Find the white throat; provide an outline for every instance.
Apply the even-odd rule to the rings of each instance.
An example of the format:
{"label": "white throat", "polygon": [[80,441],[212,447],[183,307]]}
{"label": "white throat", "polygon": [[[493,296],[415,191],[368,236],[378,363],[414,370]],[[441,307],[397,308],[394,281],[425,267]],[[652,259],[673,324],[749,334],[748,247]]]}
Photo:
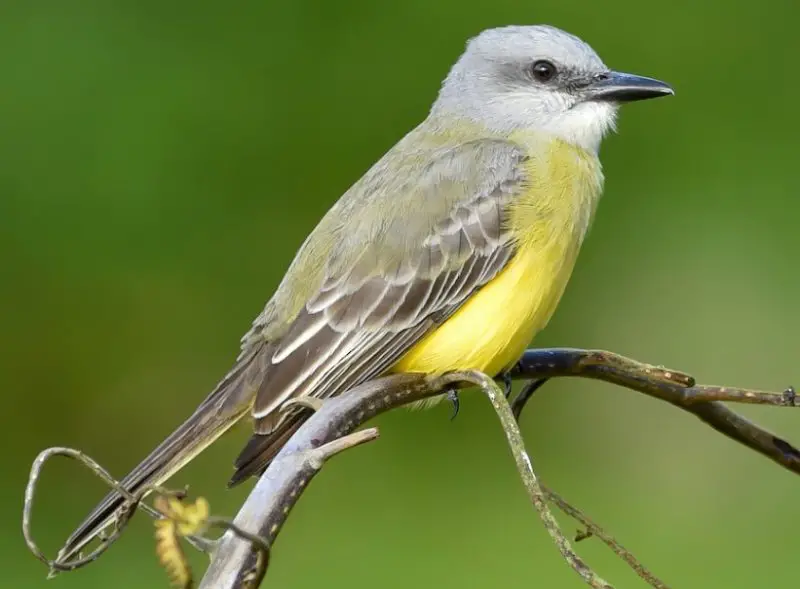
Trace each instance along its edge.
{"label": "white throat", "polygon": [[460,93],[448,87],[442,92],[430,112],[444,124],[449,119],[463,117],[497,134],[506,136],[515,131],[527,130],[545,133],[597,154],[604,135],[615,129],[618,106],[609,102],[586,101],[570,105],[562,103],[563,97],[554,95],[545,100],[533,101],[527,92],[517,92],[505,93],[499,97],[474,87],[467,93],[462,86]]}
{"label": "white throat", "polygon": [[562,114],[550,120],[544,125],[538,124],[538,128],[569,143],[583,148],[594,153],[598,152],[602,140],[608,132],[615,130],[618,107],[612,103],[588,101],[577,104]]}

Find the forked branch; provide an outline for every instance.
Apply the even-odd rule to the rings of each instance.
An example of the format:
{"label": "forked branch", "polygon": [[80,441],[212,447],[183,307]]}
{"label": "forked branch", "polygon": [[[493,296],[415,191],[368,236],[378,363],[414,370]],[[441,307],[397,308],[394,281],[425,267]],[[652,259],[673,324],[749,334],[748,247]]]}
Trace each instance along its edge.
{"label": "forked branch", "polygon": [[[528,350],[509,376],[514,379],[544,379],[569,376],[587,377],[610,382],[664,400],[695,415],[722,433],[770,458],[793,472],[800,473],[800,452],[790,444],[747,420],[721,404],[721,400],[781,406],[795,406],[793,388],[781,393],[774,393],[699,385],[689,375],[636,361],[605,351],[572,349]],[[406,403],[442,393],[455,383],[464,384],[465,374],[451,374],[435,378],[426,378],[419,375],[394,375],[365,384],[329,401],[301,427],[259,480],[234,521],[239,526],[264,536],[272,546],[291,508],[315,472],[298,475],[296,465],[304,453],[318,444],[348,433],[375,415]],[[248,545],[227,534],[222,538],[201,585],[201,589],[232,589],[241,586],[241,573],[252,568],[251,550]],[[519,454],[518,459],[523,461],[521,473],[533,500],[563,555],[591,586],[609,587],[577,557],[549,517],[541,509],[541,494],[532,470]],[[654,587],[666,587],[614,540],[602,532],[581,513],[554,494],[543,491],[561,508],[584,523]],[[504,428],[514,451],[514,443],[521,442],[515,422],[502,410]],[[473,373],[467,373],[471,384],[478,380],[485,386],[487,381]],[[489,397],[498,400],[494,391]]]}
{"label": "forked branch", "polygon": [[[513,410],[494,381],[479,373],[465,372],[433,377],[409,374],[388,376],[358,387],[341,396],[325,401],[321,409],[311,416],[287,443],[257,483],[232,523],[214,518],[217,524],[230,529],[215,543],[196,537],[195,544],[203,550],[213,549],[212,561],[201,583],[201,589],[229,589],[255,585],[253,571],[263,572],[263,566],[257,566],[257,555],[265,556],[263,549],[254,549],[254,542],[260,546],[272,546],[289,513],[310,481],[328,457],[344,449],[377,436],[377,430],[366,430],[350,436],[358,427],[376,415],[407,403],[440,394],[454,387],[477,385],[486,392],[499,416],[526,488],[546,527],[567,562],[591,587],[611,587],[581,560],[559,528],[546,503],[546,498],[586,527],[585,537],[596,535],[653,587],[667,587],[635,560],[632,555],[578,510],[539,483],[523,444],[516,420],[531,395],[522,393],[514,402]],[[129,496],[108,473],[87,457],[71,449],[55,448],[43,452],[34,464],[26,495],[23,526],[30,549],[53,570],[70,570],[91,561],[116,538],[141,500],[141,495]],[[736,388],[696,385],[693,378],[686,374],[635,361],[609,352],[563,348],[528,350],[510,374],[509,378],[542,381],[557,377],[574,376],[597,379],[628,388],[669,403],[695,415],[716,430],[762,454],[793,472],[800,473],[800,451],[788,442],[763,429],[727,408],[721,401],[795,407],[795,390],[790,387],[780,394]],[[74,453],[103,479],[126,496],[126,506],[112,535],[93,556],[82,561],[65,563],[49,561],[36,547],[30,533],[30,518],[36,480],[46,455]]]}

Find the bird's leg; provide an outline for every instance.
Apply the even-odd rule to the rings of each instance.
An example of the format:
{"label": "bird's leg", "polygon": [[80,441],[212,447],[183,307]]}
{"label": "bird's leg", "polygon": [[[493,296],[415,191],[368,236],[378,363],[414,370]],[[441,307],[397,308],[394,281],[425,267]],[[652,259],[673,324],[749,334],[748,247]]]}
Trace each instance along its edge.
{"label": "bird's leg", "polygon": [[510,396],[512,391],[513,383],[512,379],[510,375],[510,371],[507,371],[498,376],[498,380],[502,381],[503,385],[504,394],[507,400]]}
{"label": "bird's leg", "polygon": [[459,394],[456,388],[452,388],[447,391],[446,397],[451,403],[453,408],[453,412],[450,419],[453,420],[458,415],[460,406]]}
{"label": "bird's leg", "polygon": [[793,386],[789,386],[783,393],[784,401],[785,399],[786,404],[793,407],[797,405],[797,392]]}
{"label": "bird's leg", "polygon": [[[446,396],[453,406],[453,412],[451,416],[452,421],[458,414],[460,406],[459,396],[456,388],[452,388],[447,391]],[[504,396],[508,399],[512,391],[513,383],[509,370],[498,376],[497,379],[502,381],[504,390]]]}

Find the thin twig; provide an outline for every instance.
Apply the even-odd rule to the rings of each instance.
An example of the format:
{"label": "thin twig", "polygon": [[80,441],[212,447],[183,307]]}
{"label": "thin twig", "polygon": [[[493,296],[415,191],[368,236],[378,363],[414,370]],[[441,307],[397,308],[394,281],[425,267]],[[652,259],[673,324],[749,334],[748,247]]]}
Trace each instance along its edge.
{"label": "thin twig", "polygon": [[318,470],[322,467],[323,463],[335,455],[348,449],[379,438],[379,430],[375,427],[357,431],[350,434],[333,440],[310,452],[308,459],[314,462],[313,466]]}
{"label": "thin twig", "polygon": [[518,421],[522,411],[529,400],[541,387],[549,381],[549,378],[541,378],[532,380],[526,383],[512,402],[512,412]]}
{"label": "thin twig", "polygon": [[[33,462],[24,496],[23,517],[23,535],[30,552],[49,567],[49,578],[61,572],[74,570],[94,561],[118,539],[138,506],[155,518],[161,517],[158,511],[141,501],[141,497],[152,489],[149,488],[134,495],[130,493],[99,464],[83,452],[67,447],[51,447],[41,452]],[[34,541],[31,526],[32,512],[35,494],[44,464],[54,456],[63,456],[77,461],[89,469],[104,482],[124,496],[126,501],[115,522],[113,532],[102,540],[101,544],[87,556],[67,562],[48,559]],[[187,536],[187,540],[198,550],[209,551],[209,542],[203,538]],[[162,489],[161,493],[171,493]]]}
{"label": "thin twig", "polygon": [[[78,568],[95,560],[118,538],[133,513],[131,506],[136,503],[136,499],[122,487],[118,483],[110,474],[91,458],[81,452],[71,448],[61,447],[54,447],[45,450],[38,455],[32,465],[24,496],[23,519],[23,534],[28,548],[37,558],[48,566],[51,576],[60,571],[68,571]],[[94,551],[87,556],[67,563],[61,563],[48,559],[38,547],[33,538],[31,528],[32,509],[34,504],[35,493],[42,468],[46,462],[54,456],[64,456],[76,460],[90,469],[102,480],[120,492],[127,500],[126,509],[121,510],[115,527],[111,535]]]}
{"label": "thin twig", "polygon": [[543,490],[549,500],[565,513],[583,525],[586,530],[574,538],[577,542],[593,536],[598,538],[604,543],[633,570],[644,580],[656,589],[669,589],[667,585],[646,568],[626,549],[622,545],[609,535],[580,510],[576,508],[551,489],[542,484]]}
{"label": "thin twig", "polygon": [[750,403],[782,407],[796,407],[794,390],[791,386],[783,392],[775,393],[727,387],[696,385],[694,379],[686,374],[643,363],[607,351],[564,348],[527,350],[510,375],[514,379],[573,376],[596,379],[625,387],[669,403],[694,415],[721,433],[767,457],[796,474],[800,474],[800,451],[787,441],[762,428],[723,405],[720,401]]}
{"label": "thin twig", "polygon": [[690,404],[720,401],[754,404],[762,404],[790,407],[796,407],[796,393],[793,387],[789,387],[783,392],[778,394],[771,392],[757,391],[735,387],[706,386],[693,387],[685,392],[685,404]]}
{"label": "thin twig", "polygon": [[590,568],[573,549],[569,541],[563,533],[547,504],[546,495],[535,473],[516,419],[508,401],[496,382],[484,374],[472,371],[448,373],[444,378],[449,379],[454,383],[465,382],[480,387],[489,399],[500,421],[523,483],[546,529],[558,548],[562,556],[577,574],[591,587],[598,589],[613,589],[613,587]]}

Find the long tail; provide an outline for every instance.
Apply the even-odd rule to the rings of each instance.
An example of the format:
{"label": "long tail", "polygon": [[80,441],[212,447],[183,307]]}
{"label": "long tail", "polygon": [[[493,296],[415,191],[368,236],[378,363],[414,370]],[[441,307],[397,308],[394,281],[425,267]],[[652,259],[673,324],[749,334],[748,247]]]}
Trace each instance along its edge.
{"label": "long tail", "polygon": [[254,434],[236,460],[234,465],[235,471],[228,483],[228,487],[233,487],[253,476],[260,476],[283,447],[288,440],[311,414],[312,412],[306,409],[302,409],[289,417],[274,431],[266,435]]}
{"label": "long tail", "polygon": [[[184,466],[212,443],[250,410],[259,375],[263,376],[263,368],[258,358],[263,354],[262,348],[251,351],[242,358],[235,367],[185,422],[181,425],[121,481],[121,486],[133,495],[143,489],[161,484]],[[69,538],[57,557],[58,562],[68,562],[116,519],[119,509],[124,503],[124,498],[114,490],[102,500]]]}

